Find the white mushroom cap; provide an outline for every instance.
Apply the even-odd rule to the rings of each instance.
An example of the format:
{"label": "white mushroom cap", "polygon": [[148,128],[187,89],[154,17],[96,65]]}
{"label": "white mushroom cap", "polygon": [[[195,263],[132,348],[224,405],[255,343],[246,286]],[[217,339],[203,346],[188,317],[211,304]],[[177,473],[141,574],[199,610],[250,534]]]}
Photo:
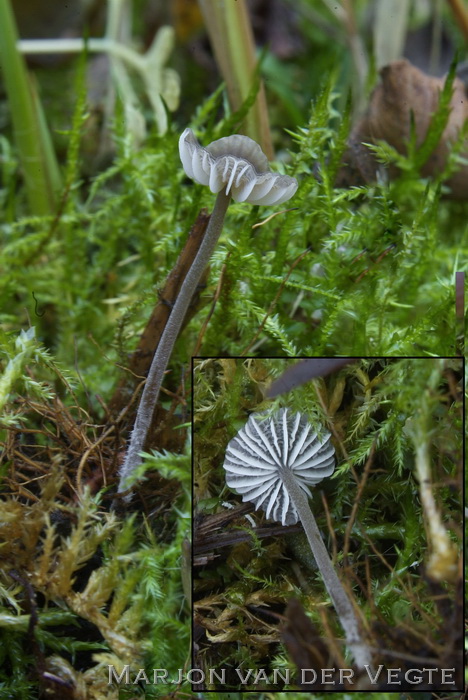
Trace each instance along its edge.
{"label": "white mushroom cap", "polygon": [[252,414],[247,423],[229,443],[227,447],[224,465],[226,472],[226,483],[238,493],[242,495],[243,500],[255,503],[256,510],[261,508],[266,512],[266,516],[285,525],[295,524],[299,519],[297,511],[282,480],[282,471],[291,470],[302,490],[310,497],[309,487],[314,485],[333,473],[335,464],[334,448],[330,440],[330,433],[324,433],[319,437],[304,415],[281,409],[271,417],[267,417],[263,414]]}
{"label": "white mushroom cap", "polygon": [[274,173],[270,170],[268,160],[258,144],[247,136],[234,135],[216,140],[205,148],[199,144],[191,129],[187,128],[182,134],[179,141],[179,151],[184,170],[188,177],[203,185],[208,185],[214,194],[226,187],[226,193],[231,195],[236,202],[246,202],[259,205],[267,205],[283,203],[295,194],[298,184],[294,178]]}

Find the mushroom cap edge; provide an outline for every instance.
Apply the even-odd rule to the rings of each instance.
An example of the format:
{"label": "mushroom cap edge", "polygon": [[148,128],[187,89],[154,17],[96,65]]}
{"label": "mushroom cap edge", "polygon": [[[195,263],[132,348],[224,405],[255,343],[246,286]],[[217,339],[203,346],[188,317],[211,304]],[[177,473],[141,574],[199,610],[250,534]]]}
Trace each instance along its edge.
{"label": "mushroom cap edge", "polygon": [[179,139],[179,153],[185,174],[199,184],[207,185],[214,194],[226,187],[226,193],[231,195],[236,202],[247,202],[257,205],[269,205],[283,203],[292,197],[297,190],[298,184],[296,179],[289,176],[274,173],[270,170],[267,158],[257,143],[247,136],[236,134],[216,140],[205,148],[201,146],[191,130],[186,128]]}

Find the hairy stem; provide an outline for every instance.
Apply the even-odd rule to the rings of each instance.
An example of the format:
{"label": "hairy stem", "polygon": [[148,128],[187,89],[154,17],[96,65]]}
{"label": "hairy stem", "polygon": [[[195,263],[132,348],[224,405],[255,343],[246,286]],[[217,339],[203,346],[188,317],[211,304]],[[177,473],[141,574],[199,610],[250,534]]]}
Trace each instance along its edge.
{"label": "hairy stem", "polygon": [[290,497],[296,508],[314,556],[326,587],[334,605],[344,631],[347,643],[357,666],[362,669],[367,665],[371,665],[372,659],[370,651],[361,634],[358,620],[349,598],[334,568],[322,539],[315,519],[309,505],[307,497],[297,482],[293,473],[288,469],[283,469],[281,475]]}
{"label": "hairy stem", "polygon": [[154,355],[139,405],[127,453],[120,471],[119,493],[126,490],[127,479],[141,462],[139,454],[143,449],[150,426],[165,372],[176,340],[191,300],[205,268],[209,262],[211,256],[220,235],[226,211],[230,201],[230,196],[223,190],[218,193],[212,214],[202,242],[195,258],[184,280]]}

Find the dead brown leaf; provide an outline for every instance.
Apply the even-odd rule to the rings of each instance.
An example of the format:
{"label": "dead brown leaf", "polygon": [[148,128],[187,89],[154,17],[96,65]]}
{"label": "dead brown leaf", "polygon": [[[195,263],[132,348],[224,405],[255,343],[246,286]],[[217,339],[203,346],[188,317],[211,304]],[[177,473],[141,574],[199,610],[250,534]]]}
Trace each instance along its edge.
{"label": "dead brown leaf", "polygon": [[[406,156],[413,118],[417,147],[422,144],[430,126],[432,115],[436,112],[445,79],[429,76],[404,59],[390,63],[380,70],[381,82],[372,93],[367,111],[354,127],[349,138],[349,148],[343,159],[348,165],[339,173],[337,184],[360,184],[374,181],[379,166],[372,152],[365,144],[386,141],[400,153]],[[444,170],[450,151],[468,117],[468,98],[465,85],[459,78],[454,78],[451,105],[451,112],[445,129],[437,146],[421,169],[421,176],[435,176]],[[468,197],[468,166],[464,165],[445,182],[451,191],[449,197],[465,201]],[[393,165],[388,171],[391,178],[398,176],[398,169]],[[465,139],[462,157],[468,158],[468,139]]]}

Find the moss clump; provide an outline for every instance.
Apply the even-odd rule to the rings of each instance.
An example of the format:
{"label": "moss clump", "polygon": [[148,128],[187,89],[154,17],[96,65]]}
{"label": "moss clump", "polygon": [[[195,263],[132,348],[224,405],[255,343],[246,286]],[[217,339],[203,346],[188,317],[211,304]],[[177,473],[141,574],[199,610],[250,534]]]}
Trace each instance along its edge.
{"label": "moss clump", "polygon": [[100,699],[117,697],[117,686],[108,686],[108,665],[114,665],[118,674],[127,663],[140,668],[167,667],[177,676],[177,669],[183,666],[189,652],[188,610],[184,603],[181,572],[182,545],[188,534],[190,511],[190,455],[186,448],[179,455],[166,451],[147,454],[144,506],[141,513],[110,511],[112,501],[102,483],[115,476],[111,454],[115,451],[113,430],[97,438],[94,426],[77,404],[65,406],[58,395],[65,390],[74,398],[73,377],[66,376],[29,330],[18,337],[15,344],[6,335],[3,339],[4,372],[0,387],[3,414],[1,436],[3,451],[0,533],[2,557],[0,581],[0,690],[4,697],[32,699],[45,693],[58,698],[65,685],[74,696]]}

